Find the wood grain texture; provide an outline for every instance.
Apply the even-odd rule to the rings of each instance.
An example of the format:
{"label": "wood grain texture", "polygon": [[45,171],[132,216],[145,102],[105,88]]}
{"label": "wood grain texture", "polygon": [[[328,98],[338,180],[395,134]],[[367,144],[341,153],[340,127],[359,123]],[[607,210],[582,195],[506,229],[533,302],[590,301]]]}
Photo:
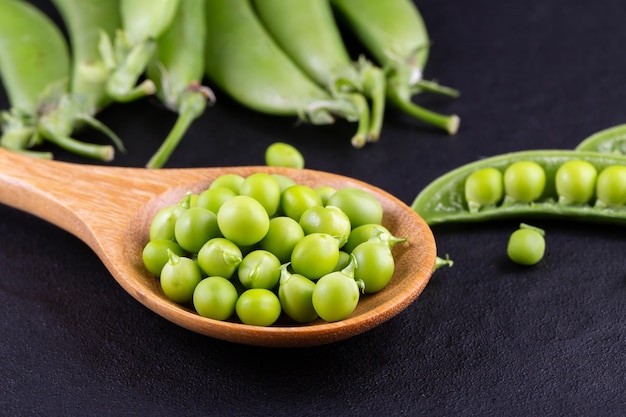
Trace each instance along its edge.
{"label": "wood grain texture", "polygon": [[[385,191],[355,179],[320,171],[260,166],[150,170],[146,169],[87,165],[37,159],[0,149],[0,203],[31,213],[71,233],[86,243],[98,256],[119,284],[132,296],[155,313],[189,330],[224,340],[258,346],[291,347],[320,345],[342,340],[366,331],[396,316],[420,295],[431,277],[436,259],[436,244],[431,230],[421,218],[405,204]],[[365,189],[377,197],[384,209],[383,223],[395,236],[408,236],[408,242],[394,246],[396,269],[390,284],[379,293],[362,296],[356,311],[346,320],[330,323],[319,320],[307,325],[295,325],[285,319],[270,327],[244,325],[235,321],[217,321],[201,317],[194,312],[167,299],[161,290],[157,279],[149,274],[142,264],[141,253],[148,240],[149,224],[156,211],[165,206],[179,201],[188,191],[199,192],[207,188],[213,179],[230,172],[245,176],[255,172],[265,172],[286,175],[299,183],[311,186],[354,187]]]}

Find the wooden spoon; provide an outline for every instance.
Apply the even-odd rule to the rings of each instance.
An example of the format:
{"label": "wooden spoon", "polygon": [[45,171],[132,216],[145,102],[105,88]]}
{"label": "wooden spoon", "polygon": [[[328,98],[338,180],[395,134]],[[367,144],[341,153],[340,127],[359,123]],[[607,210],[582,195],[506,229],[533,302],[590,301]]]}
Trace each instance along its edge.
{"label": "wooden spoon", "polygon": [[[151,310],[174,323],[190,330],[219,339],[256,346],[290,347],[320,345],[345,339],[371,329],[399,313],[418,297],[431,277],[436,259],[436,247],[432,231],[417,214],[401,201],[383,190],[351,178],[319,171],[259,166],[149,170],[141,168],[109,167],[43,160],[0,149],[0,202],[37,216],[71,233],[86,243],[98,256],[123,289]],[[396,236],[408,236],[408,243],[397,244],[394,248],[396,268],[393,278],[386,288],[378,293],[363,296],[351,318],[330,324],[321,320],[301,326],[285,320],[269,327],[245,325],[235,321],[219,321],[201,317],[193,311],[169,300],[162,292],[157,278],[149,274],[143,265],[141,254],[148,238],[150,221],[159,208],[176,203],[189,191],[198,193],[207,188],[213,179],[222,174],[235,173],[245,176],[260,171],[289,176],[298,183],[311,186],[358,187],[368,190],[380,200],[384,209],[383,224]]]}

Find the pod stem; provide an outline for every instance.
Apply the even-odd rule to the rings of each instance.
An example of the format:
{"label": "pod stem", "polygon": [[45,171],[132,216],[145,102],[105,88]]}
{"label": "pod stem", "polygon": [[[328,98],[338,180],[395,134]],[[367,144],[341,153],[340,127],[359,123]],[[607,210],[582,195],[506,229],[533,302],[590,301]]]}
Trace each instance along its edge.
{"label": "pod stem", "polygon": [[396,89],[388,89],[388,97],[391,102],[401,110],[410,115],[428,124],[447,131],[451,135],[457,133],[460,122],[460,118],[456,115],[445,115],[434,112],[424,108],[412,102],[410,99],[401,97]]}
{"label": "pod stem", "polygon": [[180,101],[178,117],[172,129],[159,148],[146,165],[147,168],[161,168],[167,161],[172,153],[176,148],[193,122],[204,113],[207,105],[207,100],[211,100],[205,89],[188,90],[183,96]]}
{"label": "pod stem", "polygon": [[446,86],[440,84],[435,81],[421,79],[412,86],[412,93],[415,94],[423,92],[438,94],[446,96],[453,98],[458,98],[460,95],[460,91],[456,89]]}
{"label": "pod stem", "polygon": [[386,75],[382,69],[374,66],[364,59],[360,59],[358,63],[362,79],[363,89],[365,95],[371,99],[371,121],[367,138],[369,142],[374,142],[379,139],[382,128],[386,101]]}
{"label": "pod stem", "polygon": [[119,30],[116,36],[114,45],[106,33],[102,32],[100,38],[99,48],[102,59],[110,72],[106,85],[106,93],[118,102],[129,102],[155,93],[156,87],[152,80],[147,79],[138,84],[138,80],[145,71],[156,50],[156,42],[151,38],[134,46],[130,44],[124,32]]}
{"label": "pod stem", "polygon": [[364,146],[368,140],[370,129],[370,111],[368,103],[366,99],[362,94],[356,93],[351,93],[343,95],[342,98],[352,103],[356,111],[357,116],[350,121],[356,121],[358,124],[357,130],[351,140],[351,144],[356,148],[360,148]]}
{"label": "pod stem", "polygon": [[437,256],[435,261],[434,270],[436,270],[444,266],[452,267],[454,263],[454,261],[450,258],[448,254],[445,254],[445,259]]}
{"label": "pod stem", "polygon": [[49,141],[73,153],[90,158],[108,162],[112,160],[114,156],[114,148],[109,145],[101,145],[89,143],[77,140],[67,135],[59,134],[53,130],[49,130],[44,127],[40,128],[40,134]]}

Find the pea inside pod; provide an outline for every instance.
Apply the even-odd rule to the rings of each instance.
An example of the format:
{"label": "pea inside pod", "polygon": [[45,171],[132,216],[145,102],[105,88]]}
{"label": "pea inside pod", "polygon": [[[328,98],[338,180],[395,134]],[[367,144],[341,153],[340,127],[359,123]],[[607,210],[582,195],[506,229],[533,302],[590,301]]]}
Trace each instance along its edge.
{"label": "pea inside pod", "polygon": [[[564,217],[590,221],[626,223],[626,204],[600,204],[596,193],[600,188],[597,174],[609,167],[626,167],[626,157],[619,155],[567,150],[533,150],[503,154],[479,160],[459,167],[439,177],[426,186],[416,197],[411,206],[430,225],[451,222],[469,222],[522,216],[539,217]],[[476,205],[467,200],[466,184],[472,174],[486,169],[497,170],[502,174],[504,196],[495,203]],[[534,167],[526,173],[518,174],[517,179],[506,186],[504,182],[505,172],[522,161],[529,167]],[[613,180],[611,185],[602,185],[602,199],[609,198],[612,202],[620,199],[607,196],[613,193],[619,195],[619,180]],[[540,167],[545,175],[545,183],[542,187],[542,176],[529,175]],[[517,193],[535,197],[529,201],[525,198],[512,198]],[[521,190],[535,190],[532,192],[518,193]],[[487,183],[486,188],[493,187],[493,184]],[[565,165],[565,170],[556,175]],[[481,184],[473,184],[480,189]],[[530,181],[534,186],[526,184]],[[563,175],[567,171],[570,175]]]}

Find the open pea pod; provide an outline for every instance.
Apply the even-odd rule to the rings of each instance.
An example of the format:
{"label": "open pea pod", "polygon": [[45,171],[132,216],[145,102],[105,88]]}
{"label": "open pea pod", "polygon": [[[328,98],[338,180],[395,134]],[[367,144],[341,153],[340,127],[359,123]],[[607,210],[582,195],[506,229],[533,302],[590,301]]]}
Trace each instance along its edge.
{"label": "open pea pod", "polygon": [[[626,223],[626,156],[574,150],[530,150],[503,154],[479,160],[459,167],[439,177],[426,186],[416,197],[411,206],[429,225],[457,222],[474,222],[498,219],[524,217],[559,217],[598,222]],[[471,174],[484,169],[494,174],[489,181],[486,175],[484,184],[474,184],[475,192],[484,193],[492,188],[492,201],[480,203],[469,201],[466,183]],[[504,179],[507,168],[519,161],[532,162],[541,167],[545,175],[541,182],[532,173],[518,172],[515,181],[508,185]],[[528,189],[541,187],[533,201],[521,201],[510,197],[521,189]],[[564,193],[589,194],[585,201],[572,202],[572,198],[565,198]],[[567,172],[557,173],[567,162],[576,161]],[[613,168],[607,171],[608,176],[601,173],[608,167],[617,167],[618,175]],[[556,183],[560,181],[563,185],[559,188]],[[536,182],[531,185],[524,181]]]}
{"label": "open pea pod", "polygon": [[599,131],[589,136],[579,143],[579,144],[575,149],[578,151],[590,151],[613,154],[624,155],[626,156],[626,124],[620,124]]}

